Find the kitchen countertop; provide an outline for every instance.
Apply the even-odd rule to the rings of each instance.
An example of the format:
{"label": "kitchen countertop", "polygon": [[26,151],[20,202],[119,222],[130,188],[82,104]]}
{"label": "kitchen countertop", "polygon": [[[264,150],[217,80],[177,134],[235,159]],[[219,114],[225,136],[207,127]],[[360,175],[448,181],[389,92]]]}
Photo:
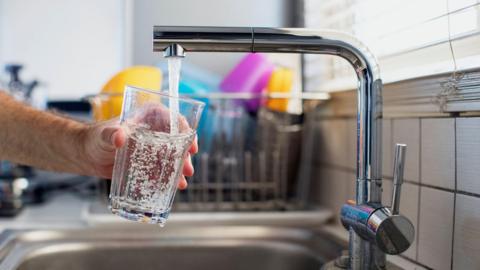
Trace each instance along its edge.
{"label": "kitchen countertop", "polygon": [[[93,177],[81,176],[73,174],[53,172],[35,169],[35,175],[29,178],[29,189],[34,188],[26,193],[30,194],[38,192],[39,196],[45,199],[43,203],[26,204],[22,210],[15,216],[11,217],[0,217],[0,231],[7,229],[36,229],[59,228],[72,228],[84,226],[86,223],[82,216],[82,212],[86,211],[90,202],[94,197],[91,192],[89,186],[95,185],[97,180]],[[27,199],[31,199],[32,195],[27,195]]]}
{"label": "kitchen countertop", "polygon": [[72,228],[85,226],[86,224],[85,220],[83,220],[81,213],[87,209],[89,204],[89,200],[84,199],[75,194],[67,193],[61,194],[52,194],[52,197],[46,203],[35,205],[28,205],[17,215],[13,217],[0,217],[0,230],[2,231],[6,229],[40,229],[63,228]]}
{"label": "kitchen countertop", "polygon": [[[67,192],[56,192],[51,194],[49,200],[43,204],[35,205],[27,205],[16,217],[0,217],[0,231],[7,229],[34,229],[79,228],[89,226],[120,225],[131,222],[114,215],[108,212],[106,204],[95,197],[85,197],[75,193]],[[317,209],[308,211],[270,212],[173,212],[167,224],[185,223],[185,221],[195,222],[196,225],[264,225],[287,226],[319,226],[324,224],[333,217],[331,211],[323,209]]]}

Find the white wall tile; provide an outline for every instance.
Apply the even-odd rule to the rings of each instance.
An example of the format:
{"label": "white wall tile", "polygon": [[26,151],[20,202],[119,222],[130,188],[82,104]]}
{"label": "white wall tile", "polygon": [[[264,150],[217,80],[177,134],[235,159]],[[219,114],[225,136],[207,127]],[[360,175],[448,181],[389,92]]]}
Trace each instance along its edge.
{"label": "white wall tile", "polygon": [[453,225],[454,195],[453,193],[421,186],[420,208],[418,238],[418,261],[427,266],[437,270],[450,269],[451,261]]}
{"label": "white wall tile", "polygon": [[457,146],[457,189],[473,193],[480,194],[480,176],[479,172],[480,164],[480,118],[457,118],[456,128]]}
{"label": "white wall tile", "polygon": [[[404,183],[402,186],[401,196],[400,213],[405,216],[411,221],[415,228],[416,233],[414,241],[410,247],[403,255],[415,260],[416,258],[417,245],[418,225],[418,215],[419,191],[420,187],[414,184]],[[384,180],[382,184],[383,188],[382,199],[383,204],[387,206],[391,206],[392,192],[392,188],[393,182],[389,180]]]}
{"label": "white wall tile", "polygon": [[420,163],[419,159],[420,151],[420,120],[412,118],[413,119],[394,119],[392,125],[393,123],[393,139],[392,144],[401,143],[407,144],[407,151],[405,165],[405,171],[404,175],[405,179],[410,181],[419,182]]}
{"label": "white wall tile", "polygon": [[453,265],[453,269],[472,270],[480,269],[480,198],[457,194],[456,204],[455,219],[454,246]]}
{"label": "white wall tile", "polygon": [[421,119],[421,183],[450,189],[455,189],[455,118],[438,118],[436,119]]}
{"label": "white wall tile", "polygon": [[427,269],[406,259],[400,256],[396,255],[387,255],[387,261],[402,269],[407,270],[425,270]]}

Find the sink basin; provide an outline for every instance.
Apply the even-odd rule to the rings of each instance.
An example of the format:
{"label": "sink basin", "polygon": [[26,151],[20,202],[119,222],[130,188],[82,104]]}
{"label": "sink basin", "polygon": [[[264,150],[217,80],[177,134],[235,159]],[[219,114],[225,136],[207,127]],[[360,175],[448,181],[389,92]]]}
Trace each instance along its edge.
{"label": "sink basin", "polygon": [[319,269],[323,263],[337,256],[344,246],[340,241],[330,238],[320,230],[261,226],[219,226],[197,227],[189,226],[168,227],[161,229],[155,226],[136,224],[127,226],[105,227],[64,230],[28,231],[6,231],[0,237],[0,270],[14,269],[25,270],[48,269],[52,270],[61,269],[77,270],[84,269],[109,269],[122,270],[140,269],[144,270],[163,269],[187,270],[246,269],[280,270],[299,269]]}

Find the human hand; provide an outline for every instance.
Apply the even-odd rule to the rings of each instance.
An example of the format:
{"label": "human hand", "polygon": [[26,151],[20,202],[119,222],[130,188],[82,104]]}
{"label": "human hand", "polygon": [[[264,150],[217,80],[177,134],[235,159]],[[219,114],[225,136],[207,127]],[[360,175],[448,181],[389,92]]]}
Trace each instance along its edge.
{"label": "human hand", "polygon": [[[113,169],[115,154],[116,150],[124,146],[127,139],[126,131],[120,126],[117,119],[108,121],[101,122],[91,125],[88,129],[86,133],[83,145],[86,158],[88,173],[105,178],[111,178]],[[178,186],[181,190],[187,188],[187,182],[185,176],[193,176],[194,170],[191,159],[191,155],[196,154],[198,150],[197,138],[195,137],[194,141],[189,149],[184,161],[183,171]]]}

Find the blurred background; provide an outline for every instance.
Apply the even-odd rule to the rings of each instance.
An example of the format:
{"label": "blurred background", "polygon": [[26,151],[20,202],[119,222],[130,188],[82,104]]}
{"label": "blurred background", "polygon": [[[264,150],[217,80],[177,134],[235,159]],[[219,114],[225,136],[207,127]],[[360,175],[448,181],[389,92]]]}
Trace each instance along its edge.
{"label": "blurred background", "polygon": [[[0,87],[24,102],[43,110],[52,110],[86,122],[100,121],[118,116],[125,83],[158,90],[168,88],[166,61],[161,54],[152,52],[152,29],[153,25],[296,27],[337,30],[349,33],[360,39],[378,59],[384,87],[383,153],[384,203],[389,205],[392,182],[393,147],[395,143],[408,143],[402,211],[413,223],[417,232],[413,245],[402,255],[389,258],[406,269],[479,269],[480,227],[480,185],[477,169],[480,165],[480,2],[476,0],[209,0],[106,0],[102,1],[44,0],[0,0]],[[198,131],[201,151],[194,159],[196,171],[187,190],[178,194],[173,215],[216,212],[220,221],[225,213],[275,215],[271,221],[291,224],[296,221],[317,226],[331,226],[334,233],[346,239],[346,231],[341,227],[338,216],[341,205],[355,195],[356,151],[356,74],[345,60],[329,56],[282,54],[204,53],[188,53],[183,62],[180,93],[200,99],[208,104]],[[0,212],[6,217],[0,219],[1,228],[33,228],[32,219],[41,227],[58,226],[71,227],[92,224],[120,222],[107,212],[108,181],[89,177],[48,172],[3,161],[0,166],[1,192]],[[254,220],[260,217],[242,216],[233,224]],[[243,99],[233,94],[245,91],[254,95]],[[292,96],[288,98],[271,98],[276,92]]]}
{"label": "blurred background", "polygon": [[[131,65],[156,65],[165,61],[162,55],[152,52],[151,36],[153,25],[188,25],[237,26],[248,26],[252,25],[276,27],[295,27],[295,1],[282,0],[252,1],[243,2],[235,1],[220,1],[210,0],[201,2],[192,0],[172,1],[155,1],[151,0],[131,1],[125,0],[117,1],[111,0],[99,2],[91,0],[85,1],[31,1],[27,0],[15,1],[0,1],[0,63],[3,67],[7,63],[22,63],[26,67],[22,75],[26,78],[40,78],[47,88],[49,100],[78,100],[88,94],[96,94],[105,82],[117,72]],[[209,54],[192,54],[184,61],[200,67],[220,76],[226,75],[229,70],[240,58],[240,54],[228,54],[216,55],[214,60]]]}

